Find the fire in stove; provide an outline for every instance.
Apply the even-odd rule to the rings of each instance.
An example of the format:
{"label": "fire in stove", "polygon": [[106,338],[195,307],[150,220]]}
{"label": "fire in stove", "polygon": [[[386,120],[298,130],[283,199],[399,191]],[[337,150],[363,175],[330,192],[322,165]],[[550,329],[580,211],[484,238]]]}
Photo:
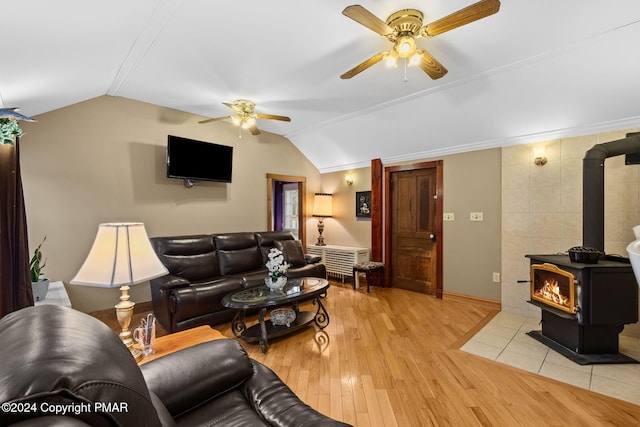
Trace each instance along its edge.
{"label": "fire in stove", "polygon": [[544,281],[544,285],[540,288],[534,291],[534,295],[537,297],[555,304],[564,306],[566,308],[571,308],[570,303],[570,298],[562,294],[558,281],[550,279]]}
{"label": "fire in stove", "polygon": [[552,264],[546,263],[542,264],[531,264],[531,298],[555,308],[573,314],[577,313],[578,309],[575,296],[576,292],[577,281],[576,276],[567,271],[563,270]]}

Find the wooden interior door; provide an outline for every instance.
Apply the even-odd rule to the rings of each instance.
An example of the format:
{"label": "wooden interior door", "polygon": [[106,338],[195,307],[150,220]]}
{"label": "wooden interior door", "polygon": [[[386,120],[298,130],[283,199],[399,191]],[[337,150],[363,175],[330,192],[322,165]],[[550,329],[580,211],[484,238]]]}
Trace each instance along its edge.
{"label": "wooden interior door", "polygon": [[391,236],[390,248],[391,274],[391,282],[395,287],[428,294],[440,296],[438,290],[439,284],[438,263],[438,238],[441,228],[441,224],[438,220],[438,175],[436,167],[413,169],[392,172],[390,182],[390,204],[391,216],[390,220]]}

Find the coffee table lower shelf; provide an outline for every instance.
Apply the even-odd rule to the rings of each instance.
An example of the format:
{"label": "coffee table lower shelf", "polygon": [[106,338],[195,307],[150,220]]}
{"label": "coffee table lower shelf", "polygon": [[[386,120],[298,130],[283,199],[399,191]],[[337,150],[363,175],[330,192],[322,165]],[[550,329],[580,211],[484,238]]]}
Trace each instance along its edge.
{"label": "coffee table lower shelf", "polygon": [[[273,325],[268,318],[264,322],[267,339],[269,340],[290,334],[302,329],[314,321],[316,313],[307,311],[296,313],[296,318],[288,327],[284,325],[280,326]],[[248,328],[240,334],[240,338],[249,343],[258,343],[261,339],[261,323],[258,323]]]}

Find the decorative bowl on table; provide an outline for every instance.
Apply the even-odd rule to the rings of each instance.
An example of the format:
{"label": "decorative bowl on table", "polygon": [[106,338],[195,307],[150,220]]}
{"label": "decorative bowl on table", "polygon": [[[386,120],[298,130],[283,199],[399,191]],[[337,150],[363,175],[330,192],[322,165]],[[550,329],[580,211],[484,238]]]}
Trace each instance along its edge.
{"label": "decorative bowl on table", "polygon": [[275,309],[271,311],[270,316],[271,323],[275,326],[285,326],[289,327],[291,323],[295,322],[296,316],[295,310],[289,309],[285,309],[281,308],[279,309]]}

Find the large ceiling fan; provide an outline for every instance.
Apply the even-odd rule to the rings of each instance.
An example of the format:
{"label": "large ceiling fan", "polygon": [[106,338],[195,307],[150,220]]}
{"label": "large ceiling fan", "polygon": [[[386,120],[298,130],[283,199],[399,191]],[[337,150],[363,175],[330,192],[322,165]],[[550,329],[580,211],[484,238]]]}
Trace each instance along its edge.
{"label": "large ceiling fan", "polygon": [[416,45],[416,39],[423,37],[430,38],[488,16],[498,12],[500,5],[500,0],[482,0],[478,2],[442,18],[423,26],[423,13],[414,9],[402,9],[390,15],[385,22],[377,17],[360,5],[347,6],[341,13],[377,33],[385,37],[394,44],[391,50],[378,53],[340,76],[343,79],[349,79],[384,59],[388,65],[394,65],[399,58],[405,59],[405,65],[419,65],[421,69],[433,79],[442,78],[448,70],[427,52]]}
{"label": "large ceiling fan", "polygon": [[224,105],[232,109],[235,114],[227,116],[218,117],[199,121],[202,124],[225,119],[231,119],[233,123],[243,129],[248,129],[252,135],[259,135],[260,132],[256,124],[256,119],[266,119],[290,122],[290,118],[286,116],[258,113],[255,112],[255,103],[252,101],[244,99],[240,99],[230,103],[223,102]]}

